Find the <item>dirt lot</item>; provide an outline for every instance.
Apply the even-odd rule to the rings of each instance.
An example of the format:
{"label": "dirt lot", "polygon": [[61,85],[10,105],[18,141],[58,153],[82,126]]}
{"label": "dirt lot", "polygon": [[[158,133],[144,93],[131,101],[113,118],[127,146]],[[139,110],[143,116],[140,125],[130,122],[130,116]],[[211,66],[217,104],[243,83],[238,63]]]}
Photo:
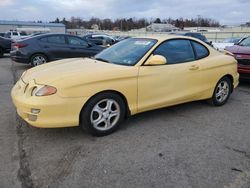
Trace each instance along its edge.
{"label": "dirt lot", "polygon": [[225,187],[250,188],[250,83],[242,83],[233,94],[230,101],[223,107],[212,107],[201,101],[153,111],[136,115],[125,122],[121,130],[109,136],[98,138],[93,137],[83,132],[80,128],[48,129],[40,129],[31,127],[17,117],[10,96],[10,91],[13,85],[23,71],[30,66],[13,63],[6,57],[0,59],[0,140],[1,144],[0,163],[0,188],[31,187],[58,187],[62,188],[75,187],[95,187],[158,187],[181,187],[186,188],[190,187],[215,188]]}

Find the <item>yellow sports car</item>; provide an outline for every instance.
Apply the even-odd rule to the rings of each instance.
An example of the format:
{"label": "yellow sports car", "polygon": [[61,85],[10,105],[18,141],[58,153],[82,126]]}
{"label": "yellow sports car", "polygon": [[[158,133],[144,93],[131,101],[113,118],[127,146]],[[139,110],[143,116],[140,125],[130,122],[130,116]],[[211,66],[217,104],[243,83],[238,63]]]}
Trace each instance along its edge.
{"label": "yellow sports car", "polygon": [[13,88],[11,94],[18,113],[22,118],[30,124],[37,127],[46,128],[66,127],[79,125],[92,134],[97,136],[101,136],[109,134],[116,130],[125,118],[131,115],[150,110],[192,101],[209,99],[210,103],[216,106],[220,106],[226,103],[232,91],[238,84],[239,75],[237,72],[237,63],[230,53],[222,53],[209,46],[198,39],[180,36],[171,36],[165,37],[156,37],[134,38],[126,39],[103,51],[92,58],[88,58],[66,59],[46,64],[27,70]]}

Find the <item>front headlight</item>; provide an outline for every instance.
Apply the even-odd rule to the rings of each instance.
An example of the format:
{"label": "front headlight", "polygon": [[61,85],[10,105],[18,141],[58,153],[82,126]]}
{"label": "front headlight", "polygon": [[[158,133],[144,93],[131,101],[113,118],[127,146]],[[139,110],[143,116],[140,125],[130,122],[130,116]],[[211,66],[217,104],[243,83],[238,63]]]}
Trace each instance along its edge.
{"label": "front headlight", "polygon": [[46,85],[47,86],[44,86],[41,88],[37,90],[37,88],[34,88],[32,92],[32,96],[34,94],[37,96],[46,96],[55,94],[57,91],[57,89],[55,87]]}

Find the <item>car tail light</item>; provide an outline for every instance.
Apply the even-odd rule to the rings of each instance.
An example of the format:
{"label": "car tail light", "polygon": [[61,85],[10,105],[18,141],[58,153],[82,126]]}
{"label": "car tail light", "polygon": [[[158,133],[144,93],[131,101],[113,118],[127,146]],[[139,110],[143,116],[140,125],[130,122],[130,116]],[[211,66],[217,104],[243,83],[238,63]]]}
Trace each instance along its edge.
{"label": "car tail light", "polygon": [[23,48],[27,46],[28,46],[28,44],[22,43],[15,43],[12,45],[18,49]]}

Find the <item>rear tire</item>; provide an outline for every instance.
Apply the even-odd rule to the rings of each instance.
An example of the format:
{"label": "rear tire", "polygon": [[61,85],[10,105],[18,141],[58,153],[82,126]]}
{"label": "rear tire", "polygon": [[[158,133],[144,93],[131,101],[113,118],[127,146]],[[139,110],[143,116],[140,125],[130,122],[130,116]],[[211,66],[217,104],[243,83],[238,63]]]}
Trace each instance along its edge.
{"label": "rear tire", "polygon": [[44,64],[48,62],[48,60],[46,56],[42,54],[36,54],[32,56],[31,59],[31,64],[33,67]]}
{"label": "rear tire", "polygon": [[125,118],[126,108],[125,104],[122,98],[117,94],[110,92],[106,92],[108,93],[102,93],[95,96],[91,99],[87,103],[82,110],[80,117],[80,126],[85,130],[94,136],[103,136],[108,135],[112,133],[117,130]]}
{"label": "rear tire", "polygon": [[0,57],[1,59],[4,55],[4,52],[2,48],[0,48]]}
{"label": "rear tire", "polygon": [[208,100],[209,104],[213,105],[214,106],[221,106],[225,104],[228,100],[231,94],[231,93],[233,86],[231,81],[230,78],[226,77],[224,77],[220,79],[216,85],[215,89],[214,90],[212,98]]}

